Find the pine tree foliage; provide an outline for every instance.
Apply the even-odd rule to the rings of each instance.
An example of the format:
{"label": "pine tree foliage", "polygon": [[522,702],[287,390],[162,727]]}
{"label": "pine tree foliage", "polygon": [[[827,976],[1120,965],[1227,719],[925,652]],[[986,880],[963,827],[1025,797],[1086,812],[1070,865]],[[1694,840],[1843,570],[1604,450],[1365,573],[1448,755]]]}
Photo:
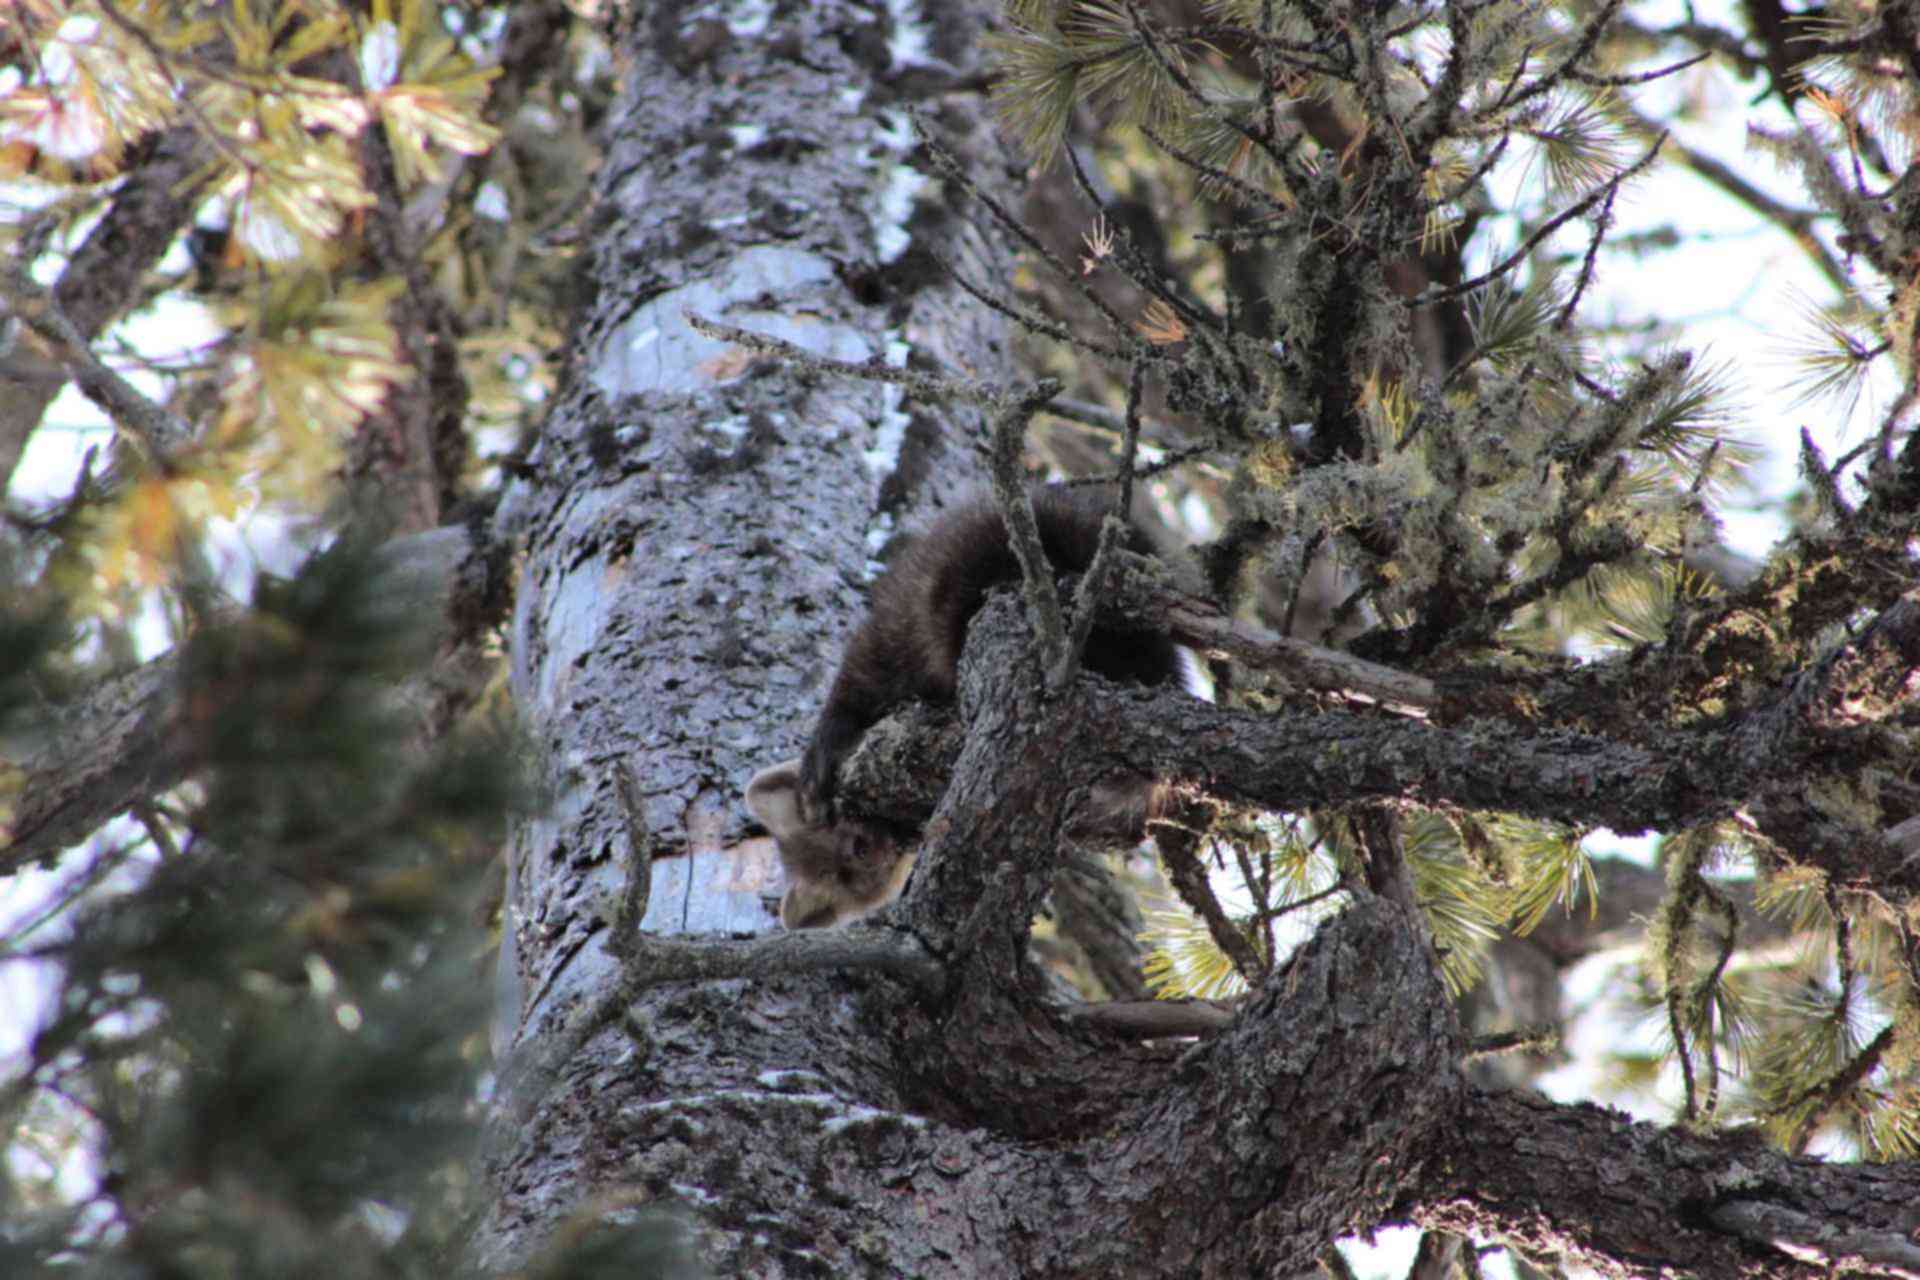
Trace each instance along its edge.
{"label": "pine tree foliage", "polygon": [[1876,356],[1884,353],[1884,344],[1874,343],[1869,336],[1875,327],[1873,312],[1854,298],[1846,298],[1833,305],[1804,304],[1801,341],[1790,345],[1784,354],[1799,366],[1798,399],[1808,404],[1833,403],[1842,413],[1851,414],[1864,391]]}
{"label": "pine tree foliage", "polygon": [[[43,986],[46,1013],[22,1055],[0,1063],[0,1275],[423,1276],[447,1271],[484,1196],[474,1162],[488,1070],[493,941],[484,925],[507,820],[532,806],[484,637],[463,633],[460,668],[436,598],[377,544],[485,491],[551,380],[567,228],[591,164],[586,122],[608,91],[603,42],[559,5],[110,2],[27,0],[0,16],[0,180],[6,187],[5,245],[7,522],[0,557],[0,854],[11,882],[0,956],[14,992]],[[78,723],[88,689],[166,673],[173,737],[120,769],[157,772],[130,811],[30,882],[11,842],[34,807],[33,769]],[[543,1275],[692,1274],[676,1227],[643,1213],[638,1230],[586,1230],[542,1261]],[[234,525],[263,521],[325,551],[287,578],[234,574]],[[58,491],[15,467],[29,432],[43,446],[74,429],[101,440]],[[37,389],[71,377],[113,429],[73,428]],[[453,428],[424,443],[414,414],[437,399]]]}
{"label": "pine tree foliage", "polygon": [[[1227,611],[1434,683],[1435,705],[1411,709],[1237,671],[1220,686],[1231,710],[1278,713],[1313,704],[1470,735],[1486,722],[1640,746],[1661,735],[1765,729],[1810,684],[1829,695],[1779,738],[1800,772],[1655,829],[1664,890],[1610,984],[1642,1017],[1610,1075],[1696,1128],[1745,1125],[1781,1149],[1900,1161],[1920,1157],[1920,933],[1911,885],[1915,791],[1912,690],[1857,675],[1888,611],[1912,601],[1920,520],[1916,369],[1920,26],[1905,6],[1841,0],[1786,18],[1785,34],[1667,19],[1625,0],[1351,5],[1303,0],[1008,0],[992,46],[991,98],[1044,181],[1079,199],[1075,225],[1029,225],[1004,202],[976,206],[1030,250],[1015,277],[964,286],[1024,329],[1036,365],[1075,385],[1034,452],[1131,476],[1214,525],[1201,576]],[[375,544],[394,533],[453,529],[530,464],[531,412],[559,386],[563,296],[622,39],[696,49],[754,25],[639,6],[593,29],[584,5],[375,0],[19,0],[0,24],[0,181],[5,183],[3,474],[62,429],[50,389],[74,384],[112,426],[57,494],[10,489],[0,559],[0,837],[26,836],[33,762],[60,744],[79,694],[169,664],[172,740],[102,771],[120,817],[67,858],[0,847],[0,875],[53,872],[35,907],[10,919],[0,964],[39,973],[54,994],[23,1056],[0,1067],[0,1274],[413,1276],[447,1271],[482,1201],[474,1119],[487,1099],[491,873],[507,825],[534,805],[496,695],[498,599],[463,624],[465,668]],[[1382,890],[1381,868],[1402,861],[1450,993],[1468,1003],[1498,975],[1501,946],[1608,907],[1591,824],[1412,790],[1364,802],[1260,814],[1197,798],[1158,833],[1174,891],[1147,902],[1144,977],[1157,993],[1231,999],[1264,982],[1319,922]],[[1608,271],[1690,233],[1620,234],[1617,215],[1661,166],[1688,166],[1765,217],[1833,284],[1780,339],[1802,432],[1762,440],[1739,354],[1695,352],[1667,316],[1640,326],[1598,305]],[[533,1276],[694,1274],[691,1243],[646,1187],[585,1202],[526,1266]],[[1754,159],[1804,195],[1794,208],[1662,130],[1713,97],[1657,98],[1709,72],[1789,108],[1749,131]],[[1756,569],[1726,571],[1720,520],[1764,450],[1797,454],[1802,482],[1790,537]],[[296,574],[235,584],[221,531],[260,518],[290,520],[321,553]],[[924,138],[958,200],[984,194],[929,120]],[[1821,427],[1849,418],[1869,429],[1836,448]]]}
{"label": "pine tree foliage", "polygon": [[[362,551],[343,544],[288,582],[263,582],[246,617],[203,629],[189,645],[186,688],[201,786],[141,815],[153,845],[131,839],[98,855],[121,892],[101,893],[100,876],[84,875],[5,940],[6,959],[58,961],[61,981],[47,1021],[5,1093],[10,1132],[72,1131],[73,1147],[9,1160],[10,1245],[43,1266],[63,1257],[73,1274],[426,1275],[437,1270],[465,1211],[488,989],[480,975],[486,939],[471,923],[481,878],[515,794],[500,734],[480,724],[428,751],[408,751],[420,722],[395,685],[422,663],[434,642],[413,605]],[[76,1164],[89,1169],[92,1192],[72,1201],[57,1190]]]}
{"label": "pine tree foliage", "polygon": [[[183,538],[192,540],[210,519],[312,510],[347,457],[348,440],[395,391],[425,375],[396,325],[404,282],[373,262],[382,197],[411,202],[404,249],[445,282],[451,305],[461,311],[460,376],[484,395],[493,420],[512,423],[540,384],[551,310],[510,305],[541,277],[527,257],[529,230],[552,219],[579,187],[527,181],[505,149],[478,163],[502,135],[485,117],[497,68],[478,63],[506,11],[405,0],[368,5],[252,3],[217,9],[160,3],[95,4],[37,0],[19,7],[12,32],[19,73],[6,97],[0,171],[35,214],[5,224],[10,258],[51,264],[78,251],[139,148],[176,133],[195,145],[173,195],[191,201],[192,225],[144,285],[145,298],[195,299],[210,338],[205,346],[146,361],[154,340],[133,343],[123,360],[163,388],[157,406],[194,426],[174,438],[129,428],[116,450],[136,448],[79,498],[96,554],[63,569],[61,588],[76,601],[165,581]],[[473,213],[471,198],[484,188],[522,212],[496,232]],[[47,302],[22,278],[8,290],[23,315],[46,312]],[[36,327],[58,361],[78,355],[51,317]]]}
{"label": "pine tree foliage", "polygon": [[[1607,338],[1581,311],[1608,254],[1613,208],[1662,150],[1637,122],[1634,95],[1707,56],[1618,21],[1620,5],[1460,6],[1361,11],[1252,1],[1211,5],[1197,22],[1148,5],[1009,5],[997,102],[1036,159],[1052,159],[1083,104],[1107,126],[1101,183],[1066,158],[1097,227],[1114,220],[1103,186],[1154,201],[1166,222],[1193,225],[1198,204],[1217,252],[1263,263],[1263,287],[1232,286],[1207,253],[1095,252],[1082,275],[1124,277],[1143,301],[1132,327],[1081,345],[1082,368],[1120,351],[1225,468],[1229,536],[1209,567],[1217,589],[1245,591],[1256,579],[1290,618],[1316,557],[1333,559],[1347,584],[1332,624],[1362,633],[1356,649],[1414,665],[1469,661],[1525,686],[1573,651],[1628,656],[1675,644],[1728,655],[1750,599],[1794,600],[1760,660],[1717,661],[1665,691],[1669,724],[1712,724],[1834,640],[1836,624],[1868,615],[1910,576],[1914,505],[1884,488],[1910,459],[1907,389],[1885,411],[1869,469],[1864,448],[1832,463],[1809,444],[1803,464],[1819,514],[1745,592],[1692,566],[1760,452],[1726,358]],[[1821,1128],[1863,1155],[1902,1159],[1915,1124],[1913,927],[1734,824],[1673,832],[1661,848],[1670,888],[1639,961],[1658,998],[1664,1053],[1645,1060],[1642,1079],[1679,1077],[1680,1115],[1693,1122],[1752,1120],[1797,1151]],[[1789,91],[1811,104],[1805,131],[1760,134],[1761,146],[1800,176],[1843,231],[1845,251],[1886,284],[1808,308],[1802,332],[1785,343],[1802,399],[1851,411],[1871,375],[1887,366],[1910,389],[1913,299],[1891,180],[1909,163],[1920,104],[1898,55],[1903,19],[1843,5],[1796,29],[1808,43]],[[1473,985],[1491,940],[1592,900],[1597,890],[1580,828],[1405,806],[1405,851],[1452,987]],[[1236,929],[1257,938],[1267,912],[1352,875],[1361,858],[1339,813],[1304,815],[1283,842],[1216,836],[1213,866]],[[1233,963],[1198,919],[1169,904],[1147,921],[1156,983],[1166,993],[1214,996],[1234,988]],[[1763,903],[1801,889],[1825,903],[1825,923],[1799,922],[1797,957],[1748,954],[1721,876],[1755,877]],[[1486,269],[1414,292],[1390,284],[1386,269],[1419,249],[1433,263],[1475,231]],[[1414,328],[1448,306],[1462,307],[1467,349],[1448,366],[1423,369],[1406,358]],[[1881,586],[1834,570],[1840,544],[1875,546]],[[1855,781],[1829,780],[1833,804],[1872,805]],[[1337,118],[1341,142],[1302,124],[1318,111]],[[1502,208],[1487,181],[1497,168],[1514,197]],[[1857,939],[1876,928],[1892,940],[1869,953]],[[1277,874],[1306,858],[1313,876]],[[1269,338],[1248,318],[1271,314]]]}

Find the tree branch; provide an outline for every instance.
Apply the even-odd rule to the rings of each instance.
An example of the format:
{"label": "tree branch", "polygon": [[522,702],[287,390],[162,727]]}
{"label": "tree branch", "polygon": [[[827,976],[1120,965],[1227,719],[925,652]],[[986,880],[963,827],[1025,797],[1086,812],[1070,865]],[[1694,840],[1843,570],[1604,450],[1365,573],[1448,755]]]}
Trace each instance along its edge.
{"label": "tree branch", "polygon": [[138,391],[125,378],[94,356],[87,338],[65,314],[53,292],[39,288],[27,277],[9,270],[0,288],[7,310],[49,345],[54,355],[85,395],[144,446],[153,463],[164,469],[172,466],[178,454],[194,438],[191,426]]}
{"label": "tree branch", "polygon": [[[1214,707],[1175,691],[1147,691],[1086,679],[1042,709],[1000,711],[1026,725],[1037,752],[1031,771],[977,793],[975,803],[990,808],[1037,791],[1088,787],[1116,775],[1169,778],[1236,805],[1290,811],[1379,799],[1404,799],[1606,826],[1624,834],[1678,830],[1723,818],[1759,796],[1757,815],[1796,838],[1788,847],[1849,883],[1868,879],[1893,902],[1920,893],[1920,866],[1900,861],[1885,840],[1819,810],[1806,797],[1806,779],[1848,771],[1869,748],[1885,749],[1876,726],[1838,723],[1839,714],[1893,713],[1920,662],[1920,593],[1911,593],[1862,634],[1732,724],[1699,729],[1651,728],[1633,741],[1479,717],[1445,726],[1363,710],[1251,712]],[[927,787],[894,780],[953,768],[955,740],[924,726],[911,734],[870,736],[842,770],[842,797],[851,810],[908,822],[925,820]],[[1026,631],[1001,601],[991,601],[975,621],[964,666],[995,677],[978,705],[1012,707],[1019,696],[1003,679],[1022,668]],[[1017,848],[976,832],[976,847]],[[965,900],[987,888],[976,879]]]}
{"label": "tree branch", "polygon": [[[128,165],[129,177],[67,264],[50,295],[84,348],[137,299],[147,272],[163,255],[192,214],[201,186],[191,180],[205,169],[207,151],[194,129],[173,128],[146,144],[147,159]],[[66,380],[52,377],[23,385],[12,381],[8,395],[0,398],[0,492],[6,489],[26,440]]]}
{"label": "tree branch", "polygon": [[1427,1166],[1440,1177],[1410,1193],[1407,1220],[1423,1226],[1505,1239],[1522,1248],[1568,1259],[1612,1277],[1660,1272],[1714,1278],[1809,1277],[1845,1270],[1911,1277],[1920,1263],[1911,1242],[1920,1224],[1920,1164],[1840,1164],[1784,1155],[1740,1136],[1708,1138],[1680,1129],[1630,1121],[1618,1112],[1584,1104],[1561,1105],[1517,1091],[1470,1094],[1447,1159]]}
{"label": "tree branch", "polygon": [[[77,843],[103,823],[143,799],[173,787],[190,775],[194,762],[185,745],[192,740],[182,682],[184,654],[178,649],[103,681],[90,694],[54,710],[48,722],[58,726],[25,764],[18,807],[0,845],[0,875],[10,873]],[[472,599],[484,593],[485,556],[462,527],[446,527],[390,542],[383,550],[382,566],[390,578],[389,596],[396,610],[431,608],[444,617],[472,612]],[[428,696],[435,674],[427,671],[401,696]]]}

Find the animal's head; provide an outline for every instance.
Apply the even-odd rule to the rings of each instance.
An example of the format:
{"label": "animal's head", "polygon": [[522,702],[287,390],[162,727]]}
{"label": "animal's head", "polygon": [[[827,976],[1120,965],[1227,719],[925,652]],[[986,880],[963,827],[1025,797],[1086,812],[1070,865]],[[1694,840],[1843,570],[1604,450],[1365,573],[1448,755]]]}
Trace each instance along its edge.
{"label": "animal's head", "polygon": [[828,927],[852,921],[879,909],[899,896],[913,866],[913,857],[893,834],[875,825],[844,819],[825,824],[809,816],[801,788],[800,761],[792,758],[760,771],[752,778],[744,794],[748,808],[776,840],[789,885],[781,904],[781,922],[790,929]]}

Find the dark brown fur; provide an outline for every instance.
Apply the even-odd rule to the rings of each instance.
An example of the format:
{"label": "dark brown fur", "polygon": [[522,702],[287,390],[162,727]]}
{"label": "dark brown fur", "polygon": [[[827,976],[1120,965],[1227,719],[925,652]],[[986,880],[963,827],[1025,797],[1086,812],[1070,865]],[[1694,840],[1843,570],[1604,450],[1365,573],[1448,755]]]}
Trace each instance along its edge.
{"label": "dark brown fur", "polygon": [[[997,506],[979,501],[944,515],[908,546],[874,585],[869,616],[851,638],[804,757],[765,769],[748,785],[748,806],[776,838],[791,885],[781,913],[789,928],[837,923],[874,909],[898,894],[909,866],[900,835],[875,825],[836,818],[833,801],[837,769],[868,728],[894,710],[915,700],[939,704],[952,702],[966,626],[993,587],[1017,581],[1020,573]],[[1089,567],[1111,495],[1102,491],[1036,488],[1032,497],[1043,548],[1057,572],[1078,574]],[[1084,653],[1084,666],[1107,678],[1156,684],[1178,675],[1178,650],[1161,634],[1094,627]],[[1096,798],[1095,834],[1110,835],[1114,822],[1126,822],[1136,839],[1151,803],[1142,784],[1112,799]],[[1150,540],[1135,527],[1127,537],[1127,550],[1152,553]]]}
{"label": "dark brown fur", "polygon": [[[1018,581],[1020,571],[997,506],[980,501],[944,515],[904,550],[874,586],[869,616],[852,637],[803,760],[802,775],[808,812],[823,816],[831,813],[836,770],[867,729],[898,707],[916,700],[939,704],[952,702],[966,626],[993,587]],[[1091,564],[1110,495],[1099,490],[1038,487],[1031,494],[1043,548],[1058,573],[1081,573]],[[1176,647],[1163,635],[1094,628],[1085,647],[1084,666],[1111,679],[1157,684],[1177,674]],[[1151,555],[1152,544],[1136,526],[1128,535],[1127,550]]]}

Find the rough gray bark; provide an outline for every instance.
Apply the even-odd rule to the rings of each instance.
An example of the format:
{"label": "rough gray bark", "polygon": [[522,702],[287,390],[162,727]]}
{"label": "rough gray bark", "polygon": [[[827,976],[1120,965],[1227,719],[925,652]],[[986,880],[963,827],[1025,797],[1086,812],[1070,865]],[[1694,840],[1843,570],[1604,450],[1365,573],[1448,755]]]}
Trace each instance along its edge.
{"label": "rough gray bark", "polygon": [[[1920,869],[1906,863],[1887,834],[1860,830],[1817,808],[1798,783],[1857,735],[1865,738],[1885,709],[1899,705],[1920,659],[1920,591],[1902,599],[1738,721],[1692,731],[1645,726],[1631,740],[1556,727],[1533,729],[1490,718],[1458,718],[1454,708],[1439,720],[1358,710],[1249,712],[1214,707],[1174,692],[1092,687],[1074,704],[1078,720],[1054,745],[1066,754],[1095,752],[1103,766],[1186,780],[1227,801],[1259,809],[1295,811],[1335,802],[1406,797],[1607,827],[1624,834],[1685,829],[1751,804],[1781,825],[1782,842],[1847,884],[1869,883],[1891,900],[1905,904],[1920,885]],[[902,817],[920,817],[912,802],[927,793],[924,781],[892,781],[902,762],[937,761],[947,739],[928,724],[922,741],[904,744],[871,763],[848,762],[850,782],[869,781],[871,806]],[[1817,828],[1806,832],[1786,824],[1803,819]]]}
{"label": "rough gray bark", "polygon": [[[879,356],[889,333],[931,367],[1004,379],[996,324],[914,256],[886,259],[877,193],[899,177],[883,111],[916,97],[944,136],[977,137],[980,101],[926,68],[896,69],[872,9],[827,2],[781,12],[777,31],[732,31],[657,8],[640,34],[599,189],[601,221],[572,348],[572,378],[502,515],[528,546],[514,639],[513,684],[549,784],[551,809],[517,833],[506,900],[500,1109],[490,1167],[498,1198],[474,1245],[479,1264],[498,1271],[530,1259],[561,1227],[656,1203],[687,1216],[719,1275],[1131,1276],[1299,1274],[1339,1237],[1397,1221],[1505,1238],[1612,1273],[1809,1276],[1848,1255],[1899,1271],[1898,1232],[1913,1229],[1912,1170],[1837,1169],[1629,1123],[1605,1111],[1474,1092],[1458,1068],[1463,1043],[1422,925],[1398,903],[1366,896],[1265,981],[1227,1027],[1204,1039],[1142,1044],[1051,1002],[1028,960],[1028,923],[1050,884],[1075,797],[1113,769],[1164,770],[1236,800],[1283,808],[1407,796],[1643,827],[1724,814],[1793,752],[1823,746],[1818,713],[1841,691],[1822,673],[1728,730],[1627,741],[1476,719],[1470,690],[1432,721],[1371,711],[1250,715],[1088,681],[1048,699],[1014,606],[991,604],[970,636],[957,724],[893,724],[849,763],[848,802],[871,804],[888,779],[930,823],[910,895],[875,928],[758,944],[777,884],[771,841],[748,838],[737,796],[754,767],[795,753],[858,608],[864,566],[902,512],[939,504],[978,475],[979,420],[945,406],[905,418],[874,383],[811,381],[698,336],[688,311],[853,361]],[[913,232],[986,282],[1007,275],[996,245],[933,205],[922,205]],[[926,4],[943,60],[966,72],[972,9]],[[1883,652],[1903,655],[1911,620],[1890,610]],[[1900,670],[1860,648],[1869,685]],[[985,144],[969,159],[983,180],[1002,169]],[[644,903],[640,938],[614,929]]]}
{"label": "rough gray bark", "polygon": [[1679,1129],[1632,1122],[1617,1112],[1588,1105],[1561,1105],[1518,1092],[1472,1096],[1460,1113],[1447,1158],[1427,1165],[1440,1176],[1408,1194],[1421,1225],[1469,1233],[1498,1233],[1529,1254],[1574,1262],[1608,1276],[1815,1276],[1833,1268],[1905,1276],[1920,1273],[1920,1165],[1840,1165],[1786,1156],[1741,1136],[1704,1138]]}
{"label": "rough gray bark", "polygon": [[[652,877],[644,928],[657,934],[766,930],[778,882],[771,840],[746,841],[738,795],[754,768],[797,751],[861,602],[865,566],[899,519],[957,498],[983,478],[978,415],[902,403],[881,385],[802,380],[793,370],[745,360],[688,327],[688,312],[777,335],[819,353],[855,360],[886,359],[893,341],[917,364],[984,374],[999,370],[1007,345],[1000,323],[937,273],[921,247],[896,252],[906,209],[883,215],[886,195],[912,189],[910,107],[925,107],[943,136],[964,142],[982,172],[1005,171],[976,94],[940,95],[953,70],[895,63],[868,7],[822,3],[783,14],[777,30],[732,32],[661,7],[644,22],[597,189],[602,215],[570,355],[573,373],[521,482],[503,503],[504,527],[525,533],[527,554],[514,637],[513,686],[548,772],[553,808],[519,836],[507,891],[502,1021],[526,1054],[616,983],[605,909],[623,890],[636,827]],[[591,1040],[564,1074],[598,1079],[593,1096],[678,1129],[668,1097],[745,1089],[739,1125],[804,1123],[798,1138],[817,1139],[818,1105],[783,1101],[793,1087],[755,1080],[830,1077],[839,1110],[899,1106],[843,981],[698,987],[645,1014],[660,1045],[729,1045],[724,1063],[703,1047],[666,1080],[635,1071],[616,1035]],[[494,1264],[524,1256],[606,1179],[712,1190],[730,1207],[709,1217],[710,1253],[728,1271],[767,1251],[762,1223],[793,1201],[793,1166],[715,1178],[707,1165],[764,1143],[658,1147],[639,1169],[606,1148],[605,1112],[580,1110],[562,1090],[514,1100],[533,1119],[500,1174],[508,1187],[479,1255]],[[932,199],[913,211],[916,237],[938,223],[941,250],[977,277],[1005,271],[1006,256]],[[960,4],[926,7],[936,58],[967,66],[978,12]],[[813,1247],[781,1235],[771,1275]],[[622,808],[616,776],[631,769],[637,814]]]}

